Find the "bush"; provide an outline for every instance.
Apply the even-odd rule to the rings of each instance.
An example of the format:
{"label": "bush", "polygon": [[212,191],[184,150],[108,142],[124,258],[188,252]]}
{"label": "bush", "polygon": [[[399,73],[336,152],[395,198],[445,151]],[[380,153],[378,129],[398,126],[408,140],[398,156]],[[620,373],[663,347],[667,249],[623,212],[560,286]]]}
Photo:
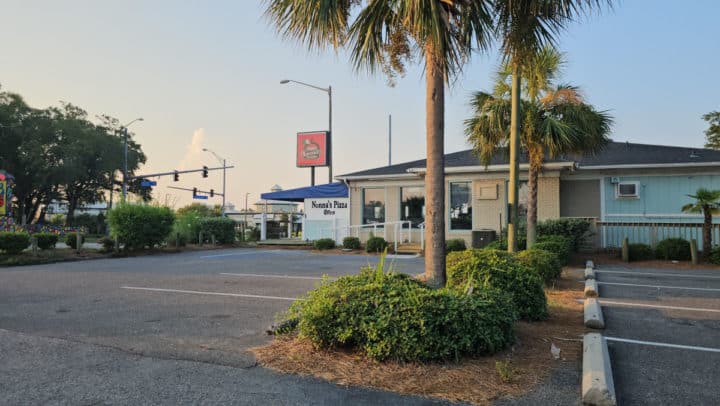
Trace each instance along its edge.
{"label": "bush", "polygon": [[187,211],[182,214],[178,214],[173,228],[173,234],[179,232],[181,235],[187,242],[197,244],[200,230],[200,224],[204,217],[203,217],[195,211]]}
{"label": "bush", "polygon": [[360,249],[361,245],[360,240],[358,237],[345,237],[343,240],[343,248],[355,250],[356,249]]}
{"label": "bush", "polygon": [[447,259],[447,287],[460,292],[465,292],[470,288],[477,290],[497,289],[508,293],[512,299],[520,318],[531,320],[539,320],[547,317],[547,302],[543,287],[543,282],[539,275],[531,270],[513,255],[503,251],[487,249],[474,249],[465,251],[451,253]]}
{"label": "bush", "polygon": [[206,241],[211,241],[211,236],[215,235],[215,241],[220,244],[231,244],[235,242],[235,230],[236,222],[232,219],[221,217],[206,217],[199,220],[199,232],[203,232],[203,239]]}
{"label": "bush", "polygon": [[638,243],[632,243],[628,245],[629,251],[629,261],[636,261],[651,260],[655,258],[654,252],[650,246],[646,244]]}
{"label": "bush", "polygon": [[6,254],[13,255],[17,255],[30,246],[30,235],[25,232],[0,232],[0,250],[4,251]]}
{"label": "bush", "polygon": [[658,259],[671,260],[691,260],[690,245],[689,241],[679,238],[668,238],[659,242],[656,247],[656,255]]}
{"label": "bush", "polygon": [[537,224],[537,233],[538,237],[552,235],[557,235],[564,236],[570,240],[571,244],[571,250],[576,251],[580,243],[590,235],[590,228],[592,224],[589,220],[570,218],[561,218],[542,221]]}
{"label": "bush", "polygon": [[[485,247],[486,249],[507,250],[508,246],[507,234],[507,230],[503,230],[501,237],[491,242]],[[525,250],[527,246],[526,231],[524,230],[519,230],[518,235],[518,250]]]}
{"label": "bush", "polygon": [[387,247],[387,243],[384,238],[380,237],[371,236],[367,241],[365,245],[366,252],[371,253],[375,252],[376,253],[383,252]]}
{"label": "bush", "polygon": [[99,239],[98,238],[98,243],[102,245],[102,252],[109,253],[109,252],[113,252],[115,248],[115,242],[112,238],[104,236]]}
{"label": "bush", "polygon": [[182,233],[176,231],[174,227],[172,232],[167,237],[165,240],[167,246],[176,248],[185,247],[187,244],[187,237]]}
{"label": "bush", "polygon": [[294,302],[288,316],[298,321],[297,326],[300,336],[308,339],[318,347],[350,347],[360,349],[370,357],[378,360],[393,359],[407,361],[450,359],[466,355],[487,354],[496,352],[506,347],[514,341],[514,324],[516,317],[511,300],[506,294],[498,291],[480,291],[470,295],[446,289],[434,290],[407,275],[391,272],[385,273],[379,267],[379,271],[367,269],[357,275],[345,276],[335,281],[324,280],[320,287],[312,291],[302,300]]}
{"label": "bush", "polygon": [[466,246],[465,241],[464,239],[458,239],[460,238],[456,239],[451,239],[446,241],[445,244],[445,249],[446,253],[466,250]]}
{"label": "bush", "polygon": [[[77,249],[77,234],[79,233],[71,232],[73,233],[69,233],[65,234],[64,241],[67,246],[73,249]],[[85,236],[83,234],[79,234],[81,235],[81,245],[84,244],[85,240]]]}
{"label": "bush", "polygon": [[334,240],[330,238],[323,238],[316,240],[314,243],[314,248],[318,250],[322,250],[331,249],[335,248],[335,244],[336,245]]}
{"label": "bush", "polygon": [[554,252],[533,248],[528,250],[522,251],[517,254],[517,259],[534,271],[542,278],[546,285],[550,284],[555,280],[560,277],[562,270],[562,264],[559,259],[557,254],[553,253]]}
{"label": "bush", "polygon": [[561,235],[547,235],[538,237],[538,241],[533,245],[532,249],[539,249],[549,251],[555,253],[563,266],[568,264],[569,262],[572,250],[572,241],[568,238]]}
{"label": "bush", "polygon": [[720,246],[713,247],[708,258],[711,263],[716,264],[720,264]]}
{"label": "bush", "polygon": [[165,240],[172,230],[175,217],[171,209],[164,207],[145,205],[141,205],[121,204],[109,212],[108,219],[113,235],[121,241],[124,245],[126,250],[131,249],[142,249],[146,247],[152,248]]}
{"label": "bush", "polygon": [[59,239],[58,235],[51,233],[37,233],[33,235],[36,237],[38,246],[41,250],[45,250],[54,248]]}

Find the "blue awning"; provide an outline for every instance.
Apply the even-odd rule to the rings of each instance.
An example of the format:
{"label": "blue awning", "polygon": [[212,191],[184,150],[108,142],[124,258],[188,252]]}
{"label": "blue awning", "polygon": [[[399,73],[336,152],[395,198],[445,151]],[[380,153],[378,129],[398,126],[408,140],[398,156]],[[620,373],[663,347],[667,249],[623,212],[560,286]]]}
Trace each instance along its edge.
{"label": "blue awning", "polygon": [[345,198],[349,197],[347,185],[345,183],[339,182],[340,183],[335,183],[313,186],[299,188],[261,194],[261,199],[268,200],[290,201],[295,202],[302,202],[306,199],[311,198]]}

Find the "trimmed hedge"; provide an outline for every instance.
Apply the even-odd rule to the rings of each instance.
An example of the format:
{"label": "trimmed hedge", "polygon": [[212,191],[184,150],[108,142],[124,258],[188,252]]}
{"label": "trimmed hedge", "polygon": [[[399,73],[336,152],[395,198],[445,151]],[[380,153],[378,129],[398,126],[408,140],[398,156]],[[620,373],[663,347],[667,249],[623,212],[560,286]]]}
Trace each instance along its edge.
{"label": "trimmed hedge", "polygon": [[206,241],[211,241],[211,236],[215,235],[215,241],[220,244],[231,244],[235,242],[235,230],[236,222],[231,219],[223,217],[208,217],[199,219],[199,232],[203,232],[203,239]]}
{"label": "trimmed hedge", "polygon": [[565,218],[553,219],[542,221],[537,224],[537,233],[538,237],[544,236],[555,235],[564,236],[569,239],[572,251],[576,251],[580,242],[584,240],[590,233],[591,222],[585,219]]}
{"label": "trimmed hedge", "polygon": [[463,239],[457,238],[459,239],[453,239],[447,240],[445,244],[445,248],[446,254],[451,252],[462,251],[466,250],[466,244],[464,239]]}
{"label": "trimmed hedge", "polygon": [[321,238],[323,239],[319,239],[314,242],[314,248],[318,250],[324,250],[331,249],[335,248],[336,244],[334,240],[330,238]]}
{"label": "trimmed hedge", "polygon": [[632,243],[628,244],[629,256],[629,261],[639,261],[650,260],[655,259],[655,254],[653,250],[649,245],[640,243]]}
{"label": "trimmed hedge", "polygon": [[657,258],[667,260],[691,260],[690,244],[689,241],[679,238],[668,238],[659,242],[656,247],[655,252]]}
{"label": "trimmed hedge", "polygon": [[[79,233],[71,232],[73,233],[69,233],[65,234],[65,238],[64,241],[67,246],[73,249],[77,249],[77,234]],[[85,243],[85,238],[84,234],[81,234],[81,245]]]}
{"label": "trimmed hedge", "polygon": [[348,249],[353,249],[353,250],[362,248],[361,247],[361,243],[359,238],[357,237],[345,237],[343,240],[343,248]]}
{"label": "trimmed hedge", "polygon": [[392,272],[386,273],[381,270],[363,270],[359,275],[344,276],[335,281],[324,280],[320,287],[310,292],[304,299],[294,302],[288,314],[290,320],[297,320],[297,329],[300,336],[308,339],[317,347],[347,347],[360,349],[371,358],[378,360],[392,359],[406,361],[419,361],[449,359],[457,359],[464,355],[490,354],[505,348],[514,341],[514,324],[516,316],[512,302],[507,293],[491,290],[480,290],[471,295],[447,289],[435,290],[409,276]]}
{"label": "trimmed hedge", "polygon": [[720,265],[720,246],[713,247],[708,258],[711,263]]}
{"label": "trimmed hedge", "polygon": [[517,253],[517,259],[534,271],[542,278],[546,285],[550,285],[554,281],[560,277],[562,270],[562,264],[559,259],[557,254],[553,252],[535,248],[534,248]]}
{"label": "trimmed hedge", "polygon": [[549,251],[555,253],[563,266],[568,264],[569,262],[572,251],[572,241],[568,238],[561,235],[548,235],[539,237],[537,241],[533,246],[532,249],[539,249]]}
{"label": "trimmed hedge", "polygon": [[172,210],[167,207],[163,207],[147,205],[141,205],[121,204],[110,211],[108,217],[108,221],[112,231],[112,234],[124,244],[126,250],[135,249],[151,248],[162,243],[168,237],[172,230],[175,216]]}
{"label": "trimmed hedge", "polygon": [[386,249],[388,244],[384,238],[372,236],[366,241],[365,246],[366,252],[371,253],[378,253],[382,252]]}
{"label": "trimmed hedge", "polygon": [[0,250],[4,251],[7,254],[11,255],[15,255],[19,254],[24,250],[30,246],[30,235],[25,232],[0,232]]}
{"label": "trimmed hedge", "polygon": [[54,249],[59,239],[58,235],[51,233],[38,233],[34,234],[37,240],[38,249],[39,247],[41,250]]}
{"label": "trimmed hedge", "polygon": [[447,286],[459,292],[466,292],[471,288],[477,290],[497,289],[508,293],[514,302],[520,318],[531,320],[540,320],[547,317],[547,302],[543,287],[543,282],[540,276],[519,260],[514,255],[503,251],[487,249],[473,249],[465,251],[451,253],[447,259]]}

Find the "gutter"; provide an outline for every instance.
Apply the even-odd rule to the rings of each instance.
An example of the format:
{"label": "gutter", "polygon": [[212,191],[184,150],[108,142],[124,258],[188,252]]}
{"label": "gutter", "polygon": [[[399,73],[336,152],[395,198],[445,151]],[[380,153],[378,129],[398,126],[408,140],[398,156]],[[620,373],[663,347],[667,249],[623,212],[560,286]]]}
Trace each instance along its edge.
{"label": "gutter", "polygon": [[351,176],[353,175],[345,176],[336,176],[335,179],[339,179],[346,183],[353,180],[362,180],[385,179],[410,178],[417,178],[417,175],[412,173],[399,173],[397,174],[371,175],[361,175]]}
{"label": "gutter", "polygon": [[709,167],[720,166],[720,162],[690,162],[686,163],[676,163],[654,164],[632,164],[610,165],[578,165],[578,169],[583,170],[594,170],[617,169],[643,169],[666,168],[700,167]]}
{"label": "gutter", "polygon": [[[509,170],[509,165],[491,165],[487,166],[480,165],[466,166],[445,168],[445,174],[476,172],[503,172]],[[543,164],[543,169],[568,169],[575,170],[575,162],[553,162],[549,163]],[[406,172],[418,174],[423,174],[426,172],[426,168],[409,168]],[[520,164],[520,170],[529,170],[529,164]]]}

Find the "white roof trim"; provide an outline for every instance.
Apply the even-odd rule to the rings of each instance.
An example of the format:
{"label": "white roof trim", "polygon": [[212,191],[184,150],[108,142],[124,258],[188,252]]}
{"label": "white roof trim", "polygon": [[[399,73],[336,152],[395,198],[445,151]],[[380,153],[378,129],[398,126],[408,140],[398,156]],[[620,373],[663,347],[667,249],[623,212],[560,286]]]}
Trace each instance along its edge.
{"label": "white roof trim", "polygon": [[642,169],[665,168],[701,167],[720,166],[720,162],[688,162],[686,163],[676,163],[654,164],[631,164],[609,165],[584,165],[578,166],[578,169],[592,170],[615,169]]}
{"label": "white roof trim", "polygon": [[[486,166],[482,165],[476,165],[472,166],[450,167],[445,168],[445,173],[457,173],[480,172],[501,172],[509,170],[509,165],[490,165]],[[544,169],[556,169],[575,168],[575,163],[573,162],[554,162],[542,164]],[[415,173],[425,173],[427,168],[409,168],[406,172]],[[524,170],[529,169],[529,164],[521,164],[519,169]]]}
{"label": "white roof trim", "polygon": [[358,180],[381,179],[406,178],[415,178],[418,176],[414,173],[401,173],[397,174],[391,174],[371,175],[341,176],[337,176],[334,178],[346,181],[347,180]]}

